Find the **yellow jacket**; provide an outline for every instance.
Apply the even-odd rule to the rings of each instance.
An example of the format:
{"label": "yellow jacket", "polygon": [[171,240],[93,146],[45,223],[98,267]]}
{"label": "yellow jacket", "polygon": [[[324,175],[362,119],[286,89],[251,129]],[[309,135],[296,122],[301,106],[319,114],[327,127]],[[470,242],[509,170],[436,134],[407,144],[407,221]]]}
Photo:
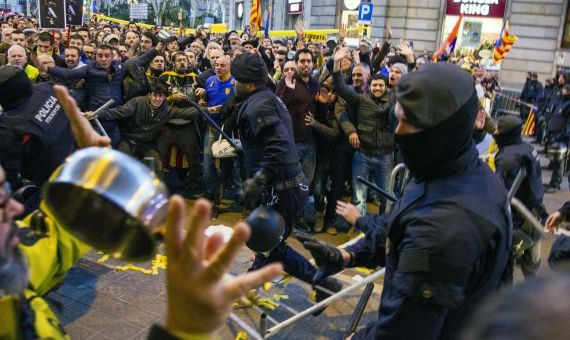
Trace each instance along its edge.
{"label": "yellow jacket", "polygon": [[[57,317],[42,297],[62,282],[67,271],[83,256],[88,252],[91,248],[68,233],[51,218],[45,215],[40,211],[36,211],[17,223],[20,230],[18,234],[21,242],[19,247],[23,254],[28,265],[29,277],[29,285],[23,294],[27,301],[34,316],[34,328],[38,339],[69,339]],[[4,330],[0,326],[0,339],[18,339],[22,330]],[[11,311],[0,310],[0,323],[2,323],[2,315],[7,316]],[[26,324],[21,319],[20,324]],[[12,334],[4,333],[6,331]]]}

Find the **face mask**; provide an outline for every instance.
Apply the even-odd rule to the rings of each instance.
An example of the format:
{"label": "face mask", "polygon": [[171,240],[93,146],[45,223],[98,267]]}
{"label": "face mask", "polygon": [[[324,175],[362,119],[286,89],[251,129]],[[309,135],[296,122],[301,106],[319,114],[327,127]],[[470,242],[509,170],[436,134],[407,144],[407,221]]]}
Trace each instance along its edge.
{"label": "face mask", "polygon": [[437,126],[412,134],[395,134],[394,139],[400,149],[405,164],[416,179],[421,181],[446,175],[456,170],[454,162],[473,147],[472,136],[475,115],[477,104],[477,97],[475,93],[466,104],[445,121]]}

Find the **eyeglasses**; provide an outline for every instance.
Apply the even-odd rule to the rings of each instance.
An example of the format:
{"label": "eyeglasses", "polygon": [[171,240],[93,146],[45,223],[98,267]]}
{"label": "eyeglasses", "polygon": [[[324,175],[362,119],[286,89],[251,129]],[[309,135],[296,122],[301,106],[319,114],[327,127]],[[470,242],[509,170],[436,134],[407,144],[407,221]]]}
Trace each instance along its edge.
{"label": "eyeglasses", "polygon": [[0,208],[5,208],[7,205],[12,196],[12,189],[10,183],[6,181],[0,183],[0,187],[4,188],[2,193],[0,190]]}

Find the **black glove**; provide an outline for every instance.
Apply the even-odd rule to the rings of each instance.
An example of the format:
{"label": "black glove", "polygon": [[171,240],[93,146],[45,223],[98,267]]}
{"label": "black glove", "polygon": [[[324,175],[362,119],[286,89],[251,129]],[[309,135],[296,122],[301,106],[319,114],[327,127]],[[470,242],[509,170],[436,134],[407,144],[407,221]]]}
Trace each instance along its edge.
{"label": "black glove", "polygon": [[319,284],[330,275],[333,275],[341,271],[344,267],[344,261],[340,250],[335,247],[333,247],[324,242],[316,240],[311,236],[305,233],[300,232],[296,232],[295,236],[300,243],[309,251],[315,260],[318,269],[313,278],[313,284]]}
{"label": "black glove", "polygon": [[243,186],[243,201],[247,203],[258,203],[261,197],[263,189],[267,182],[267,177],[263,171],[259,169],[254,176],[254,177],[246,179]]}

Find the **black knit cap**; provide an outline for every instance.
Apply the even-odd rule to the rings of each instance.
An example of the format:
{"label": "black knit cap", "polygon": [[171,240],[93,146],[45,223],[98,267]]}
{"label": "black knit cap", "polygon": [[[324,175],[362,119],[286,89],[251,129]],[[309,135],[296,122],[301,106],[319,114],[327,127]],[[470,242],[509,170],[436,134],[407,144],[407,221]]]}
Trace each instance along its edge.
{"label": "black knit cap", "polygon": [[[401,78],[396,87],[395,92],[397,100],[404,110],[406,120],[416,127],[427,129],[438,125],[448,119],[467,103],[475,93],[474,83],[471,76],[456,65],[445,63],[432,63],[423,66],[417,71],[409,73]],[[468,112],[474,116],[476,112]]]}
{"label": "black knit cap", "polygon": [[9,110],[21,99],[28,97],[32,95],[32,88],[30,80],[24,70],[17,66],[11,65],[0,67],[0,104],[4,110]]}
{"label": "black knit cap", "polygon": [[268,71],[265,62],[258,54],[244,53],[234,58],[231,64],[230,71],[231,75],[238,81],[244,83],[259,83],[268,78]]}
{"label": "black knit cap", "polygon": [[522,121],[520,117],[513,115],[505,115],[498,119],[497,124],[497,129],[499,134],[504,134],[518,128],[520,130],[522,126]]}

